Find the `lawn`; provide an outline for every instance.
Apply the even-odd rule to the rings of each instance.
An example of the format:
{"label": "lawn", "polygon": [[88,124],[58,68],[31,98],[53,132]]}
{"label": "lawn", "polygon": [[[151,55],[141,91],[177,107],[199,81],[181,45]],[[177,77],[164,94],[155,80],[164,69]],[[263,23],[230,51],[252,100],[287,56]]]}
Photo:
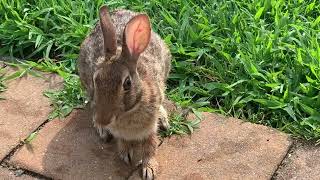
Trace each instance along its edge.
{"label": "lawn", "polygon": [[[3,93],[6,89],[6,87],[4,83],[4,73],[5,73],[3,68],[0,66],[0,94],[2,91]],[[1,96],[1,93],[0,95],[0,100],[4,98]]]}
{"label": "lawn", "polygon": [[315,0],[188,0],[112,0],[104,2],[103,0],[75,0],[71,1],[57,0],[35,0],[31,1],[23,0],[1,0],[0,5],[0,55],[12,56],[40,63],[27,62],[28,66],[48,71],[57,72],[66,79],[66,87],[64,92],[53,92],[45,93],[52,99],[56,99],[56,106],[62,108],[67,112],[85,101],[77,78],[75,65],[79,50],[79,45],[96,22],[98,9],[104,3],[108,4],[111,9],[122,8],[146,12],[151,18],[154,31],[158,32],[170,47],[173,56],[172,69],[168,83],[169,87],[167,93],[170,98],[182,106],[190,107],[199,111],[215,112],[274,127],[297,136],[309,139],[320,139],[320,2]]}

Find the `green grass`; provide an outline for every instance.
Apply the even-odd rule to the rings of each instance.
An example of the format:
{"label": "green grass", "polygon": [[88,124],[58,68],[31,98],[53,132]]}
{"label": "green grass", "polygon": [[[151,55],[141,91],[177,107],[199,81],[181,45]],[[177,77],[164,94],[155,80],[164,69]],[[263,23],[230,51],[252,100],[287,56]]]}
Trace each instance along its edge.
{"label": "green grass", "polygon": [[174,113],[169,117],[170,121],[170,126],[167,130],[159,132],[162,137],[166,137],[171,136],[176,134],[179,135],[187,134],[191,134],[195,131],[193,130],[199,128],[200,118],[197,118],[193,120],[188,120],[183,116],[180,114]]}
{"label": "green grass", "polygon": [[73,55],[78,52],[80,42],[85,36],[89,28],[94,22],[95,5],[89,1],[77,1],[73,2],[69,1],[55,0],[46,1],[42,0],[29,1],[25,0],[19,0],[15,1],[7,0],[2,0],[0,3],[0,18],[2,21],[0,27],[0,37],[2,47],[0,51],[0,54],[6,54],[18,56],[22,58],[32,58],[41,57]]}
{"label": "green grass", "polygon": [[5,72],[4,68],[1,68],[0,66],[0,100],[3,100],[4,98],[5,97],[1,96],[1,93],[5,91],[6,89],[5,82],[4,84],[5,79],[4,81]]}
{"label": "green grass", "polygon": [[[122,7],[134,10],[147,12],[151,18],[154,30],[159,33],[169,46],[174,57],[172,64],[172,73],[170,74],[168,96],[181,105],[204,111],[217,112],[278,128],[293,135],[310,139],[320,139],[320,49],[319,45],[320,35],[320,2],[316,0],[229,0],[223,1],[215,0],[113,0],[106,2],[113,8]],[[10,1],[4,0],[0,2],[0,37],[1,47],[0,54],[12,55],[24,58],[37,58],[48,57],[60,60],[76,59],[79,49],[79,45],[96,21],[98,8],[104,1],[76,0],[72,1],[52,0],[48,1],[42,0],[29,1],[23,0]],[[78,86],[78,83],[72,84],[69,86]]]}
{"label": "green grass", "polygon": [[49,119],[53,119],[57,117],[60,118],[64,117],[70,114],[72,110],[78,108],[82,108],[84,107],[86,102],[86,98],[85,93],[81,86],[80,80],[78,76],[74,74],[71,74],[65,77],[64,78],[64,88],[60,90],[51,90],[47,91],[44,95],[48,97],[51,101],[54,109],[49,116]]}

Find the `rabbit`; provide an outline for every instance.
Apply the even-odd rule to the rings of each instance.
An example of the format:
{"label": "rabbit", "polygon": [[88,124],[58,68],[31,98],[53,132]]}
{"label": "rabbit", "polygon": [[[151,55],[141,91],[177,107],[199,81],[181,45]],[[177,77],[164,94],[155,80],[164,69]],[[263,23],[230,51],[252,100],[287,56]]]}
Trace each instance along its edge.
{"label": "rabbit", "polygon": [[[141,152],[142,179],[155,179],[156,173],[153,169],[151,162],[154,158],[158,141],[157,132],[160,127],[165,129],[169,127],[167,112],[163,105],[165,97],[166,82],[171,68],[171,54],[169,49],[159,35],[152,31],[149,17],[143,13],[139,13],[127,10],[119,10],[109,13],[108,7],[105,5],[99,9],[99,21],[91,32],[81,44],[78,62],[78,69],[80,80],[88,95],[92,112],[92,120],[101,138],[108,139],[114,137],[117,143],[120,158],[127,163],[131,164],[136,152]],[[137,146],[142,149],[136,150]]]}

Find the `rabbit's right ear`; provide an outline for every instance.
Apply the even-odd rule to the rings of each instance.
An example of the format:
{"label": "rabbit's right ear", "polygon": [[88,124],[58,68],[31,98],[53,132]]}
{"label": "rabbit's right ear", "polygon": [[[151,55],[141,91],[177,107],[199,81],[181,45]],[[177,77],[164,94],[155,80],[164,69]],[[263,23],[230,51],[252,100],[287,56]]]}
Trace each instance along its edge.
{"label": "rabbit's right ear", "polygon": [[127,24],[124,31],[123,38],[123,49],[127,57],[129,57],[134,64],[136,64],[139,56],[147,47],[149,43],[151,36],[151,27],[149,17],[145,14],[141,14],[132,18]]}
{"label": "rabbit's right ear", "polygon": [[110,57],[116,54],[116,47],[117,49],[116,40],[116,36],[115,29],[110,16],[107,6],[106,7],[105,5],[100,8],[99,17],[100,15],[100,23],[103,35],[104,43],[105,54],[108,60]]}

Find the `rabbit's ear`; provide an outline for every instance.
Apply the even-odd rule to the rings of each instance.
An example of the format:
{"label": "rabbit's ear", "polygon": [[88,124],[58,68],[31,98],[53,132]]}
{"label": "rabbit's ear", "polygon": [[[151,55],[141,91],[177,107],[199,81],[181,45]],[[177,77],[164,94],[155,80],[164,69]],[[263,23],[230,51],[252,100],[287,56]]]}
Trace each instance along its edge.
{"label": "rabbit's ear", "polygon": [[115,29],[110,16],[107,6],[102,6],[100,9],[100,14],[99,12],[100,19],[100,23],[103,35],[104,42],[104,46],[107,59],[110,59],[110,57],[116,54],[116,47],[117,49],[116,40],[116,36]]}
{"label": "rabbit's ear", "polygon": [[131,59],[133,59],[137,60],[140,54],[145,50],[149,43],[151,34],[151,29],[150,22],[148,16],[144,14],[140,14],[131,19],[127,24],[123,35],[124,40],[123,44],[124,46],[124,50],[126,50]]}

